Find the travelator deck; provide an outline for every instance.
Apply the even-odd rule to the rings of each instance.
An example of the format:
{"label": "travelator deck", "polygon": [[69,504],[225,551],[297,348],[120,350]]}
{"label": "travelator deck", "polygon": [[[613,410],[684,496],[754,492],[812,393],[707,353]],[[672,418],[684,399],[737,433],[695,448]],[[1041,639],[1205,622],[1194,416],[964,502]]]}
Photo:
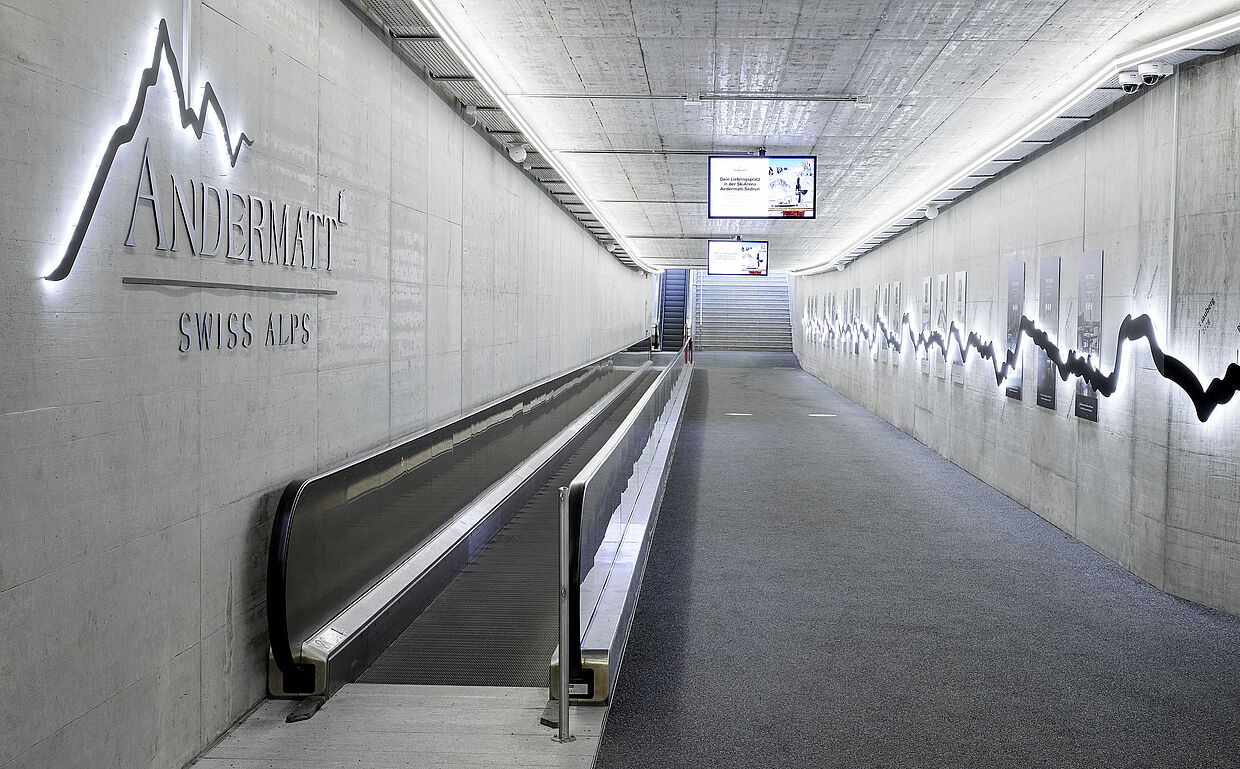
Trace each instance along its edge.
{"label": "travelator deck", "polygon": [[659,373],[653,370],[644,374],[573,454],[469,564],[357,680],[364,683],[437,684],[511,686],[545,686],[548,681],[548,662],[557,644],[559,487],[566,485],[605,442]]}
{"label": "travelator deck", "polygon": [[[548,684],[548,667],[557,644],[559,487],[568,484],[604,446],[632,445],[632,426],[640,413],[648,427],[651,408],[666,402],[670,370],[644,355],[617,353],[566,375],[543,382],[447,424],[287,487],[274,523],[268,573],[269,628],[272,641],[269,689],[276,696],[330,695],[352,681],[510,686]],[[607,549],[624,576],[614,584],[631,584],[632,544],[615,542]],[[600,547],[599,510],[590,519],[589,547]],[[635,467],[612,467],[608,489]],[[660,363],[681,357],[664,354]]]}

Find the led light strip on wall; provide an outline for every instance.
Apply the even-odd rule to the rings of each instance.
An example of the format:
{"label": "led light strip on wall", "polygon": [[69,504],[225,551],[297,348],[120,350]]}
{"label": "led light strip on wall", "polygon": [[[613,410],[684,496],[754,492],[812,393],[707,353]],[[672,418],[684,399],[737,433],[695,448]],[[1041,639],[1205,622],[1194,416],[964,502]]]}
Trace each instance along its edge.
{"label": "led light strip on wall", "polygon": [[[929,354],[931,347],[937,348],[945,363],[949,360],[949,349],[953,341],[965,364],[974,350],[982,360],[991,361],[997,386],[1002,386],[1018,364],[1022,339],[1027,337],[1055,367],[1060,378],[1066,382],[1071,375],[1080,378],[1101,395],[1108,398],[1117,392],[1125,343],[1144,339],[1158,373],[1179,387],[1190,397],[1198,420],[1205,423],[1218,406],[1228,403],[1240,389],[1240,365],[1230,362],[1223,376],[1214,378],[1204,389],[1198,376],[1181,360],[1164,352],[1158,342],[1152,318],[1145,314],[1135,317],[1126,314],[1118,330],[1114,369],[1106,375],[1086,356],[1079,356],[1076,350],[1069,350],[1065,358],[1060,348],[1050,341],[1050,335],[1024,314],[1020,318],[1016,348],[997,353],[994,341],[983,341],[979,334],[971,331],[962,339],[962,329],[952,322],[946,332],[939,330],[913,332],[910,315],[905,313],[900,323],[914,352],[923,351]],[[841,324],[809,317],[807,313],[801,323],[808,336],[821,344],[850,339],[863,340],[870,353],[876,352],[879,342],[885,341],[899,355],[904,351],[901,333],[890,331],[883,320],[876,320],[877,328],[872,328],[857,319]]]}
{"label": "led light strip on wall", "polygon": [[[1240,11],[1175,35],[1116,59],[1068,96],[1025,126],[1021,131],[981,154],[929,194],[920,196],[915,204],[902,208],[904,213],[855,243],[850,248],[808,266],[789,270],[790,274],[801,277],[843,267],[926,218],[928,209],[952,202],[962,195],[980,187],[1002,170],[1014,166],[1037,149],[1048,144],[1075,126],[1087,121],[1127,93],[1118,80],[1119,74],[1152,62],[1179,64],[1219,52],[1240,43]],[[1056,120],[1074,124],[1060,126],[1053,137],[1035,138],[1054,127]]]}

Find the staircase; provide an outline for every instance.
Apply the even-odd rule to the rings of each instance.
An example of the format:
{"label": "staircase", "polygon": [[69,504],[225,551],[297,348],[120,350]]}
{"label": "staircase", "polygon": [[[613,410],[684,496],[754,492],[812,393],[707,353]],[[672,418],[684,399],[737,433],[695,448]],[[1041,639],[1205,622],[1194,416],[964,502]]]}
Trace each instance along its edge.
{"label": "staircase", "polygon": [[684,343],[684,330],[686,323],[686,305],[688,290],[688,270],[667,270],[663,273],[660,294],[660,331],[661,349],[665,351],[677,351]]}
{"label": "staircase", "polygon": [[746,276],[711,276],[699,271],[695,274],[696,290],[696,315],[694,327],[694,345],[696,349],[723,350],[792,351],[792,341],[787,276],[781,272],[766,277]]}

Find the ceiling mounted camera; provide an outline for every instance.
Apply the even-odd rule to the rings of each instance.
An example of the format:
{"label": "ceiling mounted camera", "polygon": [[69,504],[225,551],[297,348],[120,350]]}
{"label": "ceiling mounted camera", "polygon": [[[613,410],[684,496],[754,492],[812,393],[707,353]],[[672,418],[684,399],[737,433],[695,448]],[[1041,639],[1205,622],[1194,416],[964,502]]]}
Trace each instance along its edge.
{"label": "ceiling mounted camera", "polygon": [[1142,76],[1137,71],[1123,71],[1118,74],[1118,81],[1124,93],[1131,94],[1137,92],[1144,83]]}
{"label": "ceiling mounted camera", "polygon": [[1145,85],[1153,85],[1161,79],[1172,74],[1174,70],[1173,65],[1162,62],[1148,62],[1138,65],[1137,71]]}

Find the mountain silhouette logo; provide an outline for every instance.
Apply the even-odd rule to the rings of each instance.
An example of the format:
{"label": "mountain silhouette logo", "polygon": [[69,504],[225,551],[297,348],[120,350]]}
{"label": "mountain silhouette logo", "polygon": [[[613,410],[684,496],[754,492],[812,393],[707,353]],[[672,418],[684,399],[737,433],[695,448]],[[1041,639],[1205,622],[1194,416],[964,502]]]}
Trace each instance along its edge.
{"label": "mountain silhouette logo", "polygon": [[51,281],[61,281],[70,274],[100,199],[103,188],[120,148],[133,140],[144,111],[149,90],[159,81],[162,61],[166,61],[170,69],[177,98],[182,128],[191,128],[198,139],[202,138],[209,112],[214,113],[219,123],[231,167],[235,167],[243,148],[253,144],[253,140],[243,132],[238,135],[235,143],[229,131],[225,114],[210,82],[205,83],[201,103],[196,111],[189,103],[176,54],[173,49],[166,19],[161,18],[151,63],[142,73],[136,98],[127,121],[114,130],[102,157],[81,212],[60,262],[44,279]]}

